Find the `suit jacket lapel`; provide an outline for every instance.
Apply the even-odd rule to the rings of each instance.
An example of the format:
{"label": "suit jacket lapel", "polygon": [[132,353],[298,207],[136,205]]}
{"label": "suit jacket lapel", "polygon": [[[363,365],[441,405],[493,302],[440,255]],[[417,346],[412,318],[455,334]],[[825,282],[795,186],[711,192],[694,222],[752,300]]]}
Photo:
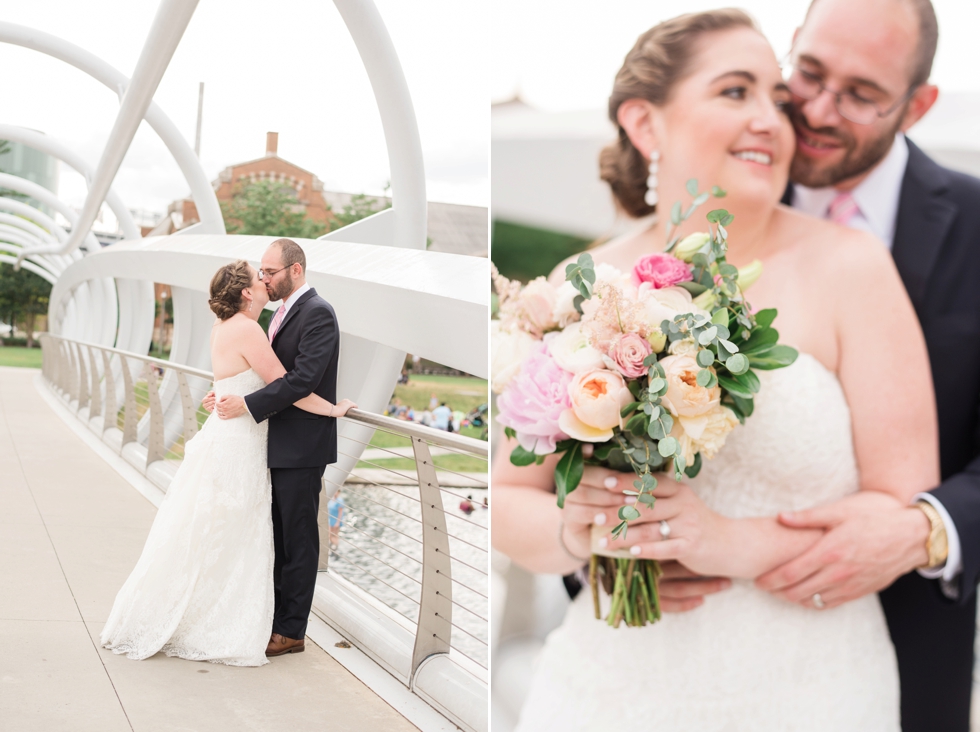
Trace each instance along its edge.
{"label": "suit jacket lapel", "polygon": [[311,287],[308,291],[303,294],[289,309],[275,334],[272,343],[274,344],[282,332],[289,321],[293,318],[296,313],[305,302],[316,295],[316,291]]}
{"label": "suit jacket lapel", "polygon": [[938,257],[939,252],[958,211],[957,205],[945,197],[948,187],[948,177],[945,171],[909,140],[909,158],[901,189],[895,235],[892,252],[897,267],[916,310],[921,313],[929,278]]}

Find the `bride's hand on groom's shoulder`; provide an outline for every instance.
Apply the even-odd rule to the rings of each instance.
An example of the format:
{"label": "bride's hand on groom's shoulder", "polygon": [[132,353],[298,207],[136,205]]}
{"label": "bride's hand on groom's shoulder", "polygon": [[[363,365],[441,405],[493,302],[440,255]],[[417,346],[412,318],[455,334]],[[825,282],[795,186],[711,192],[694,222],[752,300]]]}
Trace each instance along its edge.
{"label": "bride's hand on groom's shoulder", "polygon": [[823,528],[825,534],[803,554],[757,578],[756,585],[780,598],[812,608],[813,595],[819,592],[825,608],[831,608],[885,588],[900,576],[922,565],[927,558],[925,542],[929,532],[929,521],[919,509],[904,505],[892,496],[879,491],[864,490],[833,503],[807,510],[781,514],[778,520],[785,526],[803,529]]}

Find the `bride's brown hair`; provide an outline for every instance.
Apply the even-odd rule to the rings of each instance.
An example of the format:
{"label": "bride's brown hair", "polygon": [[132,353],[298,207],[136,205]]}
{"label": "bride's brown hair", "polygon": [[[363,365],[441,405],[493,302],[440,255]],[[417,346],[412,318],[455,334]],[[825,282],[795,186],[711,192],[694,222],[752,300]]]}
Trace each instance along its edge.
{"label": "bride's brown hair", "polygon": [[608,105],[609,118],[618,129],[618,140],[603,149],[599,157],[601,179],[608,183],[619,206],[628,215],[638,218],[655,212],[656,207],[648,205],[644,199],[647,188],[648,162],[633,145],[617,118],[619,106],[628,99],[644,99],[660,107],[666,103],[673,88],[688,72],[695,53],[697,38],[703,34],[743,27],[759,30],[751,17],[741,10],[730,8],[682,15],[659,24],[642,34],[626,57],[616,77]]}
{"label": "bride's brown hair", "polygon": [[248,262],[244,260],[238,260],[220,268],[213,277],[210,284],[210,294],[209,305],[212,311],[222,320],[226,320],[242,310],[243,306],[242,290],[252,285],[252,274]]}

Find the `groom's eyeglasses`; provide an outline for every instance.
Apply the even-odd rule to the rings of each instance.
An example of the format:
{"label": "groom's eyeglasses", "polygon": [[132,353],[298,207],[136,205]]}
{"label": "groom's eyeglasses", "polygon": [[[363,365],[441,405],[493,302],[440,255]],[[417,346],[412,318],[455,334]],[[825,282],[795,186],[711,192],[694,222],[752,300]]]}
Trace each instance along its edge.
{"label": "groom's eyeglasses", "polygon": [[283,267],[275,270],[271,270],[259,269],[258,272],[259,279],[263,281],[267,279],[271,281],[272,278],[277,274],[287,268]]}
{"label": "groom's eyeglasses", "polygon": [[826,91],[834,97],[836,108],[841,117],[857,124],[867,125],[891,114],[909,99],[917,87],[912,87],[898,100],[883,110],[880,104],[859,94],[852,90],[836,91],[825,86],[819,76],[790,62],[783,67],[788,74],[786,78],[787,86],[793,95],[807,101],[812,101]]}

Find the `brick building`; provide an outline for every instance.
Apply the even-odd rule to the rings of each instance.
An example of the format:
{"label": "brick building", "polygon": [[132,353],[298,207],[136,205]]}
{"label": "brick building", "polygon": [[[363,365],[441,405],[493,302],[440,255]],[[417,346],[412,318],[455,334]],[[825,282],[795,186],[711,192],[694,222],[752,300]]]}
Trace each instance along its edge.
{"label": "brick building", "polygon": [[[295,195],[296,202],[293,207],[293,212],[303,212],[307,218],[319,222],[326,222],[333,217],[322,193],[323,185],[315,174],[279,157],[277,153],[278,133],[268,131],[265,155],[260,158],[232,165],[224,169],[212,184],[219,202],[230,202],[237,191],[248,184],[264,181],[278,182],[287,185]],[[170,233],[198,222],[199,218],[194,201],[190,197],[172,202],[167,211],[167,217],[154,229],[153,234]]]}

